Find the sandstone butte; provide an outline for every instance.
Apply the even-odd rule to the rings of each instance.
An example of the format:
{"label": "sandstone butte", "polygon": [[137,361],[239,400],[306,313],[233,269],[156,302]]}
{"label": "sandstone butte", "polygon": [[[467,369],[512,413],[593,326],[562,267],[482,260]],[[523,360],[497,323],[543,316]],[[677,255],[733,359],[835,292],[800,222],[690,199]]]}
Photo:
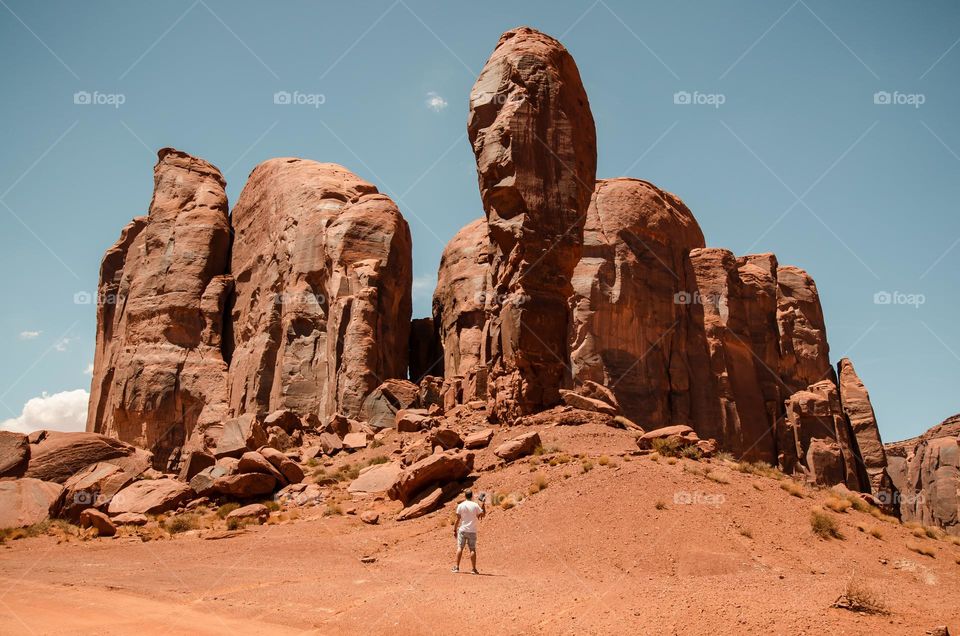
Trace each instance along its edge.
{"label": "sandstone butte", "polygon": [[[818,287],[807,273],[768,254],[738,255],[708,246],[696,219],[680,198],[638,178],[597,178],[596,127],[576,63],[559,41],[523,26],[503,34],[471,90],[467,130],[476,160],[483,215],[460,230],[443,250],[431,317],[411,321],[412,245],[408,226],[395,202],[343,166],[294,158],[271,159],[255,167],[231,212],[222,174],[208,162],[169,147],[159,151],[149,212],[132,220],[103,258],[100,271],[96,350],[87,429],[148,450],[157,469],[175,473],[190,453],[215,452],[226,422],[244,415],[245,439],[288,440],[292,430],[259,430],[266,416],[285,409],[316,431],[367,440],[374,431],[364,414],[483,405],[490,422],[506,426],[557,407],[565,390],[568,404],[601,404],[649,431],[668,426],[690,426],[698,438],[746,460],[764,462],[823,485],[838,484],[872,495],[894,513],[959,530],[957,513],[958,449],[955,422],[910,442],[883,446],[867,390],[847,358],[832,366]],[[925,493],[924,503],[901,504],[900,493]]]}

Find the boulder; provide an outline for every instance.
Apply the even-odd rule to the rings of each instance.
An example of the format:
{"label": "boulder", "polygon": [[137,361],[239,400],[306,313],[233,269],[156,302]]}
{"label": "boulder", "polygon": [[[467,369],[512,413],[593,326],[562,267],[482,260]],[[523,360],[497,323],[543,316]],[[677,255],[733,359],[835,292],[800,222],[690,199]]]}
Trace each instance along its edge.
{"label": "boulder", "polygon": [[438,508],[443,503],[445,490],[441,487],[437,487],[417,497],[402,509],[395,519],[398,521],[403,521],[419,517],[429,513]]}
{"label": "boulder", "polygon": [[280,428],[289,435],[293,434],[295,430],[299,429],[302,425],[300,417],[294,412],[288,409],[279,409],[269,414],[264,418],[263,423],[264,428],[268,429],[275,426]]}
{"label": "boulder", "polygon": [[500,445],[494,450],[494,454],[507,462],[513,461],[519,458],[533,453],[535,449],[541,445],[541,441],[539,435],[536,431],[532,431],[513,438]]}
{"label": "boulder", "polygon": [[113,521],[104,513],[94,508],[89,508],[80,512],[79,519],[79,526],[82,528],[96,528],[99,537],[110,537],[115,535],[117,530]]}
{"label": "boulder", "polygon": [[155,468],[164,470],[192,435],[197,448],[206,427],[222,421],[227,412],[227,365],[222,354],[223,318],[232,282],[228,270],[231,236],[225,181],[217,168],[203,160],[170,148],[160,149],[154,172],[154,193],[147,216],[135,218],[122,232],[118,241],[105,253],[99,275],[96,346],[88,416],[88,429],[151,451]]}
{"label": "boulder", "polygon": [[415,432],[431,428],[435,422],[435,418],[431,415],[427,409],[408,409],[398,410],[395,416],[395,427],[398,432]]}
{"label": "boulder", "polygon": [[379,521],[379,513],[372,511],[364,511],[360,516],[361,521],[366,524],[371,525],[376,525]]}
{"label": "boulder", "polygon": [[282,474],[283,480],[287,483],[299,483],[303,480],[305,476],[300,466],[295,462],[282,453],[272,448],[266,447],[260,449],[260,453],[272,464],[274,468]]}
{"label": "boulder", "polygon": [[122,513],[110,518],[115,525],[124,525],[141,526],[145,525],[149,522],[149,518],[145,515],[140,513]]}
{"label": "boulder", "polygon": [[282,504],[288,503],[297,506],[316,506],[324,500],[324,492],[318,484],[310,484],[300,483],[287,486],[276,493],[275,497],[275,501]]}
{"label": "boulder", "polygon": [[23,476],[27,468],[30,455],[30,446],[28,436],[10,431],[0,431],[0,478],[15,478]]}
{"label": "boulder", "polygon": [[409,466],[399,473],[386,493],[391,499],[400,500],[405,506],[412,502],[415,496],[428,487],[445,484],[454,481],[458,481],[468,476],[473,471],[474,453],[462,451],[447,451],[439,453],[435,453]]}
{"label": "boulder", "polygon": [[492,439],[494,433],[492,429],[485,429],[469,434],[463,438],[464,448],[469,449],[479,449],[487,447]]}
{"label": "boulder", "polygon": [[187,453],[183,459],[178,477],[182,481],[188,482],[198,473],[203,470],[212,466],[216,463],[216,459],[212,454],[202,451],[195,450]]}
{"label": "boulder", "polygon": [[76,473],[64,482],[64,489],[56,505],[56,516],[65,518],[75,523],[83,511],[89,508],[105,509],[115,495],[133,482],[134,477],[116,465],[104,462],[97,462]]}
{"label": "boulder", "polygon": [[424,440],[419,440],[404,447],[401,459],[402,466],[409,466],[433,454],[432,449]]}
{"label": "boulder", "polygon": [[231,474],[228,468],[221,465],[215,465],[201,471],[191,479],[189,483],[191,488],[200,496],[205,496],[215,493],[214,486],[218,478]]}
{"label": "boulder", "polygon": [[350,433],[343,438],[342,443],[344,449],[348,451],[354,451],[364,449],[368,444],[367,434],[360,432]]}
{"label": "boulder", "polygon": [[137,481],[120,491],[113,497],[108,506],[108,512],[111,516],[123,513],[155,514],[176,509],[191,499],[195,497],[195,493],[189,485],[175,479],[162,478],[158,479]]}
{"label": "boulder", "polygon": [[245,451],[254,450],[266,444],[268,440],[267,434],[254,414],[248,413],[224,422],[222,432],[215,449],[214,454],[216,458],[231,457],[239,458]]}
{"label": "boulder", "polygon": [[464,442],[460,435],[455,430],[444,428],[433,429],[428,435],[426,439],[429,446],[442,448],[443,450],[447,450],[464,447]]}
{"label": "boulder", "polygon": [[364,471],[348,486],[348,492],[358,494],[373,494],[386,492],[394,483],[402,472],[403,468],[399,463],[393,462],[375,465]]}
{"label": "boulder", "polygon": [[321,433],[319,437],[320,446],[323,453],[329,456],[332,456],[343,448],[343,443],[340,437],[332,433]]}
{"label": "boulder", "polygon": [[844,482],[845,463],[840,445],[833,439],[810,438],[804,462],[807,468],[810,480],[819,485],[830,485]]}
{"label": "boulder", "polygon": [[674,425],[653,430],[646,433],[637,438],[637,445],[642,450],[652,449],[654,445],[654,440],[674,440],[681,446],[685,446],[696,445],[700,440],[691,427],[684,425]]}
{"label": "boulder", "polygon": [[483,300],[492,317],[485,329],[491,340],[484,365],[493,369],[494,416],[506,422],[557,403],[566,372],[568,319],[571,276],[580,257],[585,213],[591,198],[596,170],[596,132],[587,97],[574,59],[558,41],[534,29],[522,27],[504,33],[471,90],[467,131],[476,159],[480,192],[489,231],[492,277],[496,284],[495,292]]}
{"label": "boulder", "polygon": [[231,214],[234,233],[230,269],[237,282],[231,317],[234,335],[230,374],[230,405],[234,413],[268,413],[285,408],[299,414],[315,413],[325,420],[336,412],[357,419],[365,398],[377,388],[378,378],[404,377],[407,371],[411,306],[412,257],[409,227],[394,202],[371,185],[340,165],[293,158],[276,158],[263,162],[253,170]]}
{"label": "boulder", "polygon": [[0,481],[0,528],[15,528],[29,526],[46,520],[50,517],[53,507],[58,500],[63,489],[61,485],[32,478]]}
{"label": "boulder", "polygon": [[419,395],[419,387],[414,383],[404,380],[387,380],[370,393],[364,401],[359,417],[374,429],[393,428],[398,410],[416,407]]}
{"label": "boulder", "polygon": [[235,520],[251,523],[263,524],[269,517],[270,511],[264,504],[254,503],[236,509],[227,514],[226,520],[237,519]]}
{"label": "boulder", "polygon": [[613,416],[617,415],[618,410],[605,401],[581,395],[572,391],[560,389],[560,394],[565,404],[574,408],[589,411],[597,412]]}
{"label": "boulder", "polygon": [[291,483],[285,479],[282,474],[265,456],[258,452],[254,451],[248,451],[239,459],[238,469],[240,473],[261,473],[273,476],[279,482],[283,485]]}
{"label": "boulder", "polygon": [[134,476],[138,475],[151,465],[149,454],[117,439],[94,433],[74,433],[49,431],[38,444],[31,445],[29,463],[24,476],[62,484],[71,476],[90,465],[99,462],[108,462],[119,466]]}
{"label": "boulder", "polygon": [[218,477],[213,483],[213,491],[220,494],[240,499],[245,499],[265,495],[272,493],[277,484],[277,480],[271,475],[260,473],[242,473],[244,474],[229,475]]}

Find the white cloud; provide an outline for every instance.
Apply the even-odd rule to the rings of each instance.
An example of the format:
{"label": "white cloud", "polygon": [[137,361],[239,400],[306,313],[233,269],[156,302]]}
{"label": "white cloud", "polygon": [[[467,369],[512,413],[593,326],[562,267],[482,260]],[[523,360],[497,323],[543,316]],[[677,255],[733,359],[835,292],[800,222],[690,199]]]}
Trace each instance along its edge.
{"label": "white cloud", "polygon": [[448,102],[441,96],[437,93],[432,91],[427,94],[426,106],[435,112],[440,112],[448,106]]}
{"label": "white cloud", "polygon": [[84,371],[84,375],[91,376],[92,376],[94,368],[94,367],[93,363],[89,363],[86,367]]}
{"label": "white cloud", "polygon": [[32,340],[38,338],[42,333],[42,331],[22,331],[19,335],[19,340]]}
{"label": "white cloud", "polygon": [[63,352],[67,351],[69,343],[74,339],[65,337],[60,339],[54,344],[54,348],[59,352]]}
{"label": "white cloud", "polygon": [[85,431],[89,393],[82,389],[64,391],[50,395],[45,392],[39,397],[32,398],[25,403],[20,416],[0,422],[0,430],[5,430],[26,433],[42,429],[71,432],[72,431]]}

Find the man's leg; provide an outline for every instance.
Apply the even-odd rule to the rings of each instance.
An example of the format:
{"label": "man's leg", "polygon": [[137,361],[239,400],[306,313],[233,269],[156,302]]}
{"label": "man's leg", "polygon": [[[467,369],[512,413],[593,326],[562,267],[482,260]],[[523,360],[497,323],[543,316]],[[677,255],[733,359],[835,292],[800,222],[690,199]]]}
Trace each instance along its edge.
{"label": "man's leg", "polygon": [[477,570],[477,553],[475,545],[471,551],[471,556],[472,569],[475,573]]}
{"label": "man's leg", "polygon": [[458,571],[460,564],[462,556],[464,545],[464,538],[462,534],[458,532],[457,535],[457,542],[458,548],[456,554],[456,563],[453,571]]}

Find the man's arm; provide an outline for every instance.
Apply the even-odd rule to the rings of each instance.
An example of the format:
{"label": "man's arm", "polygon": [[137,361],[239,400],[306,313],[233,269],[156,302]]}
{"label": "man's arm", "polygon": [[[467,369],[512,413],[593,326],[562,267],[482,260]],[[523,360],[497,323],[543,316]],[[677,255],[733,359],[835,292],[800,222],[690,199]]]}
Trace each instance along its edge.
{"label": "man's arm", "polygon": [[455,537],[456,537],[458,533],[458,529],[460,525],[462,520],[461,516],[458,512],[456,521],[453,526],[453,533]]}

